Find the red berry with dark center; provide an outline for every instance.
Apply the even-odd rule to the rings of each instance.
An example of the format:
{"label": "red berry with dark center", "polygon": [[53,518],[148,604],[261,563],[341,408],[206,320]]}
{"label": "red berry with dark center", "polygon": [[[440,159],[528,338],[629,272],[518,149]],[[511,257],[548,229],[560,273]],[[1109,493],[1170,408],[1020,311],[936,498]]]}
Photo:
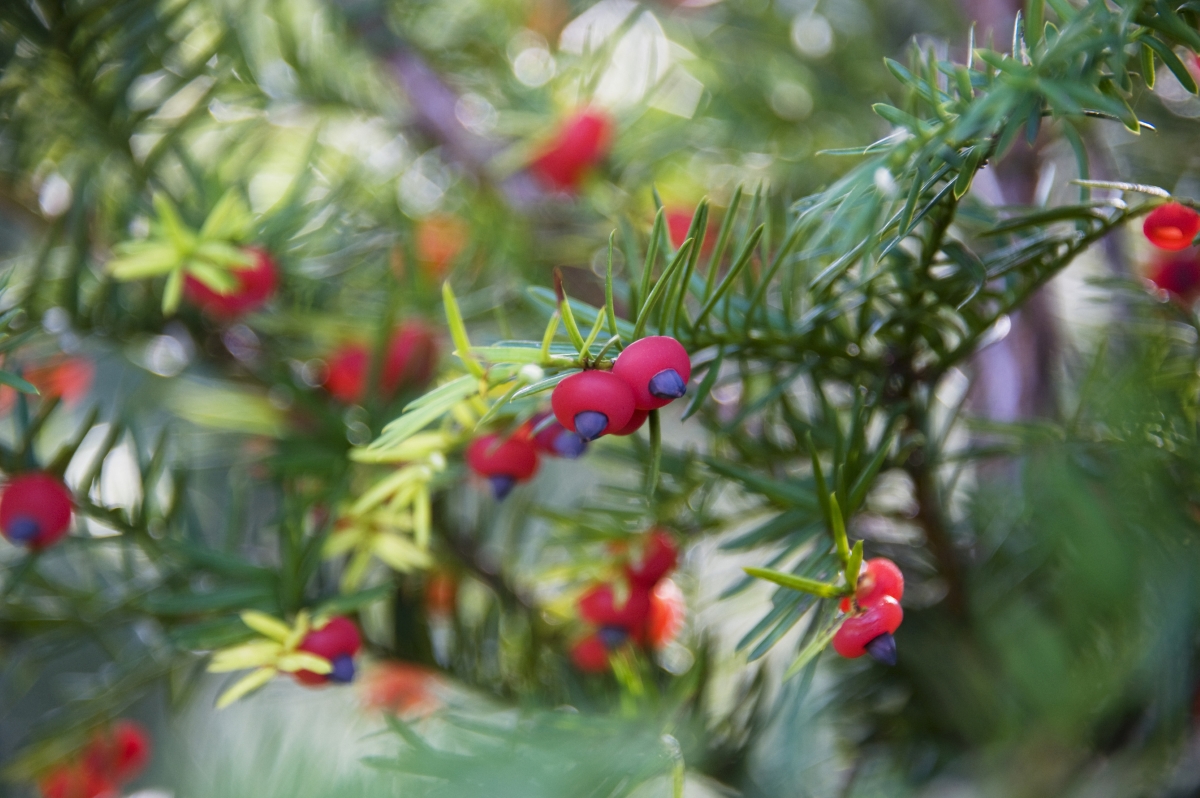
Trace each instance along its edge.
{"label": "red berry with dark center", "polygon": [[555,387],[551,399],[552,408],[559,423],[589,442],[605,434],[621,430],[629,423],[635,410],[634,392],[628,383],[611,372],[590,370],[569,376]]}
{"label": "red berry with dark center", "polygon": [[1156,258],[1147,274],[1148,279],[1158,288],[1166,291],[1176,299],[1188,304],[1200,296],[1200,252],[1193,248],[1183,251],[1161,255]]}
{"label": "red berry with dark center", "polygon": [[[539,451],[558,457],[569,459],[576,459],[586,451],[587,443],[576,433],[567,429],[555,420],[547,422],[544,427],[534,435],[533,441]],[[534,428],[541,425],[551,414],[543,414],[534,418]]]}
{"label": "red berry with dark center", "polygon": [[[889,596],[898,601],[902,600],[904,588],[904,576],[895,563],[886,558],[873,558],[863,563],[855,593],[855,599],[860,607],[866,607],[875,604],[884,596]],[[848,597],[839,604],[843,612],[849,612],[852,606]]]}
{"label": "red berry with dark center", "polygon": [[896,651],[892,635],[902,622],[903,612],[898,602],[890,596],[883,596],[878,602],[849,617],[837,631],[832,641],[834,649],[843,657],[856,658],[868,653],[885,664],[894,665]]}
{"label": "red berry with dark center", "polygon": [[612,138],[614,125],[607,113],[593,109],[586,109],[576,113],[563,124],[554,138],[530,164],[530,170],[550,188],[558,190],[573,191],[577,189],[588,171],[606,156]]}
{"label": "red berry with dark center", "polygon": [[211,315],[221,318],[234,318],[258,309],[270,299],[277,287],[279,276],[278,267],[269,254],[262,250],[252,248],[245,251],[253,257],[253,262],[232,272],[237,283],[229,293],[218,293],[190,275],[185,278],[184,294],[190,302]]}
{"label": "red berry with dark center", "polygon": [[531,479],[538,470],[538,452],[532,441],[516,436],[504,439],[497,435],[488,435],[475,439],[466,450],[466,461],[471,470],[488,479],[497,500],[505,498],[517,483]]}
{"label": "red berry with dark center", "polygon": [[618,436],[628,436],[637,432],[645,423],[649,415],[650,410],[636,409],[628,424],[623,428],[610,434]]}
{"label": "red berry with dark center", "polygon": [[631,583],[649,588],[669,573],[676,567],[678,559],[678,548],[670,535],[661,529],[657,529],[650,532],[644,540],[640,557],[626,565],[626,572]]}
{"label": "red berry with dark center", "polygon": [[585,592],[578,602],[580,616],[607,633],[601,637],[614,647],[621,642],[614,639],[614,632],[621,633],[638,642],[644,641],[650,609],[650,591],[644,587],[633,584],[623,603],[618,606],[615,592],[611,584],[599,584]]}
{"label": "red berry with dark center", "polygon": [[35,549],[43,549],[56,543],[66,535],[70,525],[72,510],[72,497],[62,481],[46,473],[35,472],[14,477],[4,489],[0,499],[0,532],[13,543]]}
{"label": "red berry with dark center", "polygon": [[684,395],[688,381],[691,376],[691,362],[686,350],[677,340],[669,336],[651,336],[632,343],[621,352],[614,364],[612,373],[629,384],[634,393],[636,408],[641,409],[652,409],[659,408]]}
{"label": "red berry with dark center", "polygon": [[646,642],[653,648],[659,649],[674,640],[682,629],[686,612],[685,600],[682,592],[672,579],[662,579],[655,586],[651,594],[647,628]]}
{"label": "red berry with dark center", "polygon": [[330,682],[347,683],[353,680],[355,671],[353,659],[361,647],[361,636],[356,626],[349,619],[342,617],[331,618],[324,626],[309,632],[299,646],[298,650],[314,654],[330,661],[333,668],[330,674],[318,674],[308,670],[297,671],[294,675],[297,681],[307,685],[315,685]]}
{"label": "red berry with dark center", "polygon": [[[678,249],[687,238],[694,214],[686,209],[676,208],[667,210],[664,215],[669,237],[673,246]],[[701,256],[708,256],[712,251],[716,243],[716,238],[710,226],[704,233],[704,239],[701,245]]]}
{"label": "red berry with dark center", "polygon": [[579,641],[571,650],[571,659],[575,666],[582,672],[595,674],[607,671],[609,666],[609,650],[598,634],[594,633]]}
{"label": "red berry with dark center", "polygon": [[1200,229],[1200,215],[1194,210],[1181,204],[1172,202],[1160,206],[1151,212],[1146,218],[1143,225],[1143,233],[1151,243],[1160,248],[1170,250],[1181,250],[1190,246]]}

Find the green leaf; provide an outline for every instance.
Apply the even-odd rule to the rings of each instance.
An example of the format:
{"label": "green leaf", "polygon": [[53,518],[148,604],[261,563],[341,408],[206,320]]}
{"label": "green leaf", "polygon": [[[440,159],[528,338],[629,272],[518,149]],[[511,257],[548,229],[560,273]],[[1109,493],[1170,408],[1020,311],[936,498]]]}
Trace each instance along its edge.
{"label": "green leaf", "polygon": [[471,348],[471,354],[488,363],[500,364],[504,363],[523,364],[535,364],[560,367],[569,367],[577,364],[577,359],[564,355],[548,354],[544,358],[540,346],[532,344],[528,347],[522,346],[505,345],[489,346],[477,346]]}
{"label": "green leaf", "polygon": [[872,107],[875,113],[890,123],[897,126],[906,128],[918,134],[922,131],[923,126],[920,120],[901,110],[885,103],[876,103]]}
{"label": "green leaf", "polygon": [[240,240],[249,234],[253,219],[249,209],[246,205],[237,189],[231,188],[220,198],[207,217],[199,233],[201,239]]}
{"label": "green leaf", "polygon": [[34,385],[16,374],[4,370],[0,370],[0,384],[6,385],[24,393],[39,395],[40,393]]}
{"label": "green leaf", "polygon": [[393,590],[393,585],[385,584],[355,592],[334,597],[321,602],[314,609],[314,615],[341,615],[356,611],[366,606],[382,600],[390,596]]}
{"label": "green leaf", "polygon": [[162,310],[165,315],[171,315],[175,313],[181,301],[184,282],[184,273],[182,268],[176,268],[168,274],[164,290],[162,302]]}
{"label": "green leaf", "polygon": [[835,543],[839,559],[844,564],[848,562],[850,555],[846,526],[837,497],[836,492],[830,492],[829,497],[829,502],[831,533]]}
{"label": "green leaf", "polygon": [[478,379],[470,375],[464,375],[453,380],[415,399],[403,408],[405,412],[416,409],[428,404],[442,401],[448,396],[456,397],[453,401],[460,401],[478,389]]}
{"label": "green leaf", "polygon": [[662,455],[661,425],[659,411],[655,409],[650,411],[648,416],[650,444],[649,461],[646,477],[647,493],[649,497],[653,498],[658,486]]}
{"label": "green leaf", "polygon": [[182,265],[182,258],[178,250],[170,243],[159,241],[137,241],[119,246],[116,251],[117,256],[108,262],[107,267],[108,271],[119,280],[137,280],[166,274]]}
{"label": "green leaf", "polygon": [[858,578],[863,561],[863,540],[858,540],[854,545],[849,557],[844,571],[847,585],[851,593],[857,585]]}
{"label": "green leaf", "polygon": [[684,242],[654,286],[639,312],[631,340],[637,340],[641,338],[650,315],[658,301],[665,292],[670,283],[671,278],[687,259],[694,242],[692,238]]}
{"label": "green leaf", "polygon": [[551,389],[564,380],[573,374],[579,373],[580,369],[571,369],[531,384],[518,391],[513,395],[512,399],[515,400],[540,393]]}
{"label": "green leaf", "polygon": [[196,244],[195,235],[183,222],[170,198],[162,192],[157,192],[153,197],[153,203],[160,223],[168,239],[180,253],[190,253]]}
{"label": "green leaf", "polygon": [[747,567],[743,569],[750,576],[772,582],[787,588],[811,594],[821,598],[838,598],[844,595],[845,591],[834,585],[780,571],[754,567]]}
{"label": "green leaf", "polygon": [[457,301],[449,282],[443,283],[443,301],[448,323],[456,349],[456,353],[467,369],[475,376],[481,378],[485,377],[485,372],[483,368],[470,354],[471,347],[469,339]]}
{"label": "green leaf", "polygon": [[698,411],[709,394],[719,376],[720,369],[724,358],[724,346],[722,345],[718,350],[716,357],[708,366],[705,376],[691,396],[689,402],[680,419],[685,421]]}
{"label": "green leaf", "polygon": [[796,659],[784,674],[785,681],[791,678],[801,671],[807,664],[824,650],[830,643],[845,619],[834,615],[824,626],[814,633],[809,641],[798,653]]}
{"label": "green leaf", "polygon": [[[1142,38],[1143,52],[1145,54],[1147,46],[1154,51],[1185,89],[1192,94],[1197,94],[1199,89],[1195,80],[1185,65],[1178,57],[1173,50],[1152,36]],[[1148,85],[1152,88],[1153,80],[1153,58],[1150,57],[1150,79]],[[1143,64],[1147,59],[1143,57]]]}

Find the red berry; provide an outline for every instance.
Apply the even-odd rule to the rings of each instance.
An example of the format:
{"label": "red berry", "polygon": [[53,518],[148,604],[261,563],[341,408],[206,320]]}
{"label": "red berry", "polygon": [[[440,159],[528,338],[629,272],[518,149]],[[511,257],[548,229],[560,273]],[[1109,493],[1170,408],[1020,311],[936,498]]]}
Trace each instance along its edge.
{"label": "red berry", "polygon": [[1200,229],[1200,214],[1190,208],[1178,203],[1171,202],[1160,206],[1151,212],[1144,221],[1143,231],[1148,240],[1157,247],[1169,250],[1180,250],[1190,246]]}
{"label": "red berry", "polygon": [[90,770],[84,764],[76,763],[71,765],[64,765],[54,770],[40,782],[39,787],[44,798],[118,798],[120,793],[116,784],[105,778],[103,774]]}
{"label": "red berry", "polygon": [[319,674],[305,670],[295,672],[294,677],[303,684],[314,685],[331,681],[343,683],[352,681],[354,674],[354,666],[353,659],[361,647],[361,636],[356,626],[349,619],[342,617],[334,617],[323,626],[310,631],[298,647],[299,651],[311,653],[329,660],[334,670],[328,674]]}
{"label": "red berry", "polygon": [[433,615],[453,615],[456,609],[457,591],[457,583],[453,575],[445,571],[435,571],[428,577],[425,587],[425,602],[428,612]]}
{"label": "red berry", "polygon": [[[666,211],[664,215],[671,243],[676,248],[680,247],[687,237],[693,217],[693,212],[680,208],[673,208]],[[711,253],[717,241],[711,226],[705,231],[703,243],[701,245],[701,255],[706,256]]]}
{"label": "red berry", "polygon": [[576,113],[563,124],[554,138],[529,165],[531,169],[548,187],[558,190],[572,191],[577,189],[587,171],[603,159],[607,153],[612,136],[613,122],[605,112],[592,109],[586,109]]}
{"label": "red berry", "polygon": [[465,221],[452,214],[436,214],[422,219],[417,223],[415,233],[415,248],[418,261],[429,276],[436,279],[441,279],[451,264],[463,250],[469,238],[470,231]]}
{"label": "red berry", "polygon": [[[391,338],[380,381],[380,389],[385,400],[390,400],[402,385],[420,386],[430,379],[436,358],[436,341],[432,332],[422,322],[410,321],[402,325]],[[349,404],[361,403],[365,399],[371,358],[369,349],[363,343],[346,344],[329,356],[327,363],[327,373],[324,383],[326,390],[339,401]]]}
{"label": "red berry", "polygon": [[[856,658],[868,653],[868,647],[878,639],[886,635],[891,636],[902,622],[903,612],[898,601],[890,596],[884,596],[876,604],[863,608],[857,613],[849,617],[837,631],[832,641],[834,649],[843,657]],[[893,642],[891,649],[893,664],[895,651]]]}
{"label": "red berry", "polygon": [[43,549],[59,541],[68,532],[72,511],[72,498],[64,484],[53,476],[39,471],[18,476],[9,481],[0,498],[0,532],[13,543],[26,546],[32,549]]}
{"label": "red berry", "polygon": [[579,670],[588,673],[603,673],[609,668],[609,650],[596,632],[579,641],[571,650],[571,660]]}
{"label": "red berry", "polygon": [[[538,450],[556,457],[575,459],[582,455],[587,447],[587,443],[576,433],[565,428],[555,420],[549,423],[534,436],[533,441]],[[533,428],[539,425],[551,414],[541,414],[533,419]]]}
{"label": "red berry", "polygon": [[[873,558],[864,562],[859,575],[855,595],[855,599],[860,607],[872,606],[885,596],[889,596],[898,601],[902,600],[904,588],[904,577],[899,568],[888,558]],[[843,612],[849,612],[851,607],[849,598],[844,598],[840,605]]]}
{"label": "red berry", "polygon": [[[650,609],[650,591],[644,586],[632,585],[628,595],[622,605],[617,606],[615,592],[611,584],[600,584],[591,588],[580,597],[578,604],[581,618],[606,631],[624,633],[620,636],[628,636],[638,642],[642,641],[645,635]],[[610,639],[606,641],[614,648],[618,642]]]}
{"label": "red berry", "polygon": [[466,461],[471,470],[489,480],[497,499],[503,499],[517,483],[531,479],[538,470],[538,454],[534,443],[524,438],[515,436],[504,439],[497,435],[488,435],[473,440],[466,452]]}
{"label": "red berry", "polygon": [[646,638],[646,642],[655,649],[661,648],[676,638],[683,626],[686,609],[683,593],[672,579],[662,579],[655,586],[651,594]]}
{"label": "red berry", "polygon": [[611,434],[618,436],[628,436],[637,432],[645,423],[649,415],[650,410],[636,409],[628,424],[621,429]]}
{"label": "red berry", "polygon": [[190,302],[211,315],[221,318],[233,318],[255,310],[267,302],[275,292],[278,282],[279,270],[271,256],[263,250],[251,248],[246,250],[254,259],[253,263],[232,272],[238,284],[227,294],[218,293],[190,275],[186,276],[184,292]]}
{"label": "red berry", "polygon": [[335,351],[327,360],[327,372],[324,384],[325,389],[337,400],[347,404],[359,403],[364,398],[366,389],[366,378],[369,366],[370,355],[366,346],[359,344],[348,344]]}
{"label": "red berry", "polygon": [[659,408],[684,395],[687,383],[691,376],[691,365],[689,356],[683,346],[671,336],[651,336],[634,342],[623,350],[615,361],[612,373],[629,384],[634,392],[636,407],[640,409],[652,409]]}
{"label": "red berry", "polygon": [[559,423],[569,430],[577,433],[586,441],[594,440],[602,435],[623,429],[630,421],[635,410],[634,393],[629,384],[611,372],[591,370],[569,376],[555,387],[551,399],[552,408]]}
{"label": "red berry", "polygon": [[99,774],[117,784],[125,783],[137,777],[145,767],[150,758],[151,746],[149,735],[140,724],[129,720],[121,720],[111,728],[95,735],[84,753],[83,766],[88,772]]}
{"label": "red berry", "polygon": [[626,566],[626,572],[631,583],[645,587],[651,587],[675,568],[678,560],[678,549],[670,535],[661,529],[655,529],[648,534],[643,543],[641,557]]}
{"label": "red berry", "polygon": [[1190,248],[1185,251],[1159,255],[1155,260],[1147,274],[1148,279],[1158,288],[1166,291],[1174,297],[1188,304],[1200,296],[1200,254],[1196,249]]}

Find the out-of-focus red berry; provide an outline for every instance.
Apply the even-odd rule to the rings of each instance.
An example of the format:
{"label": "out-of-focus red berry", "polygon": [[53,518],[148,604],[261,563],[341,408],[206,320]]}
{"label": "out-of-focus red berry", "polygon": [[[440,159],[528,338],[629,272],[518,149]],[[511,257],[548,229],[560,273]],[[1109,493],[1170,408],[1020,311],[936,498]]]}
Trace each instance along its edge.
{"label": "out-of-focus red berry", "polygon": [[112,728],[96,732],[83,755],[83,766],[86,771],[99,774],[106,780],[116,784],[122,784],[137,778],[148,764],[151,753],[150,736],[140,724],[130,720],[120,720]]}
{"label": "out-of-focus red berry", "polygon": [[278,266],[269,254],[258,248],[247,248],[247,252],[255,258],[250,265],[232,271],[238,284],[227,294],[218,293],[190,275],[186,276],[184,289],[185,297],[193,304],[214,317],[228,319],[243,315],[259,308],[269,300],[276,290],[279,277]]}
{"label": "out-of-focus red berry", "polygon": [[576,667],[582,672],[591,674],[602,673],[609,669],[609,650],[597,633],[592,633],[575,644],[571,651],[571,658]]}
{"label": "out-of-focus red berry", "polygon": [[[533,436],[533,441],[538,450],[556,457],[575,459],[582,455],[587,447],[587,443],[576,433],[567,429],[555,420],[549,423]],[[536,416],[532,420],[531,430],[539,425],[551,414],[544,413]]]}
{"label": "out-of-focus red berry", "polygon": [[[664,216],[670,240],[672,244],[676,249],[680,247],[686,239],[693,217],[693,212],[682,208],[672,208],[666,210]],[[711,224],[704,232],[704,239],[701,245],[701,255],[706,257],[712,252],[716,242],[716,236]]]}
{"label": "out-of-focus red berry", "polygon": [[[894,562],[886,558],[872,558],[863,563],[855,593],[855,599],[859,606],[866,607],[878,602],[883,596],[889,596],[900,602],[903,596],[904,584],[903,574]],[[844,612],[849,612],[852,606],[848,597],[841,600],[840,608]]]}
{"label": "out-of-focus red berry", "polygon": [[348,344],[335,351],[327,360],[327,371],[323,386],[336,399],[347,404],[353,404],[361,401],[365,397],[366,381],[370,359],[370,355],[366,346],[361,344]]}
{"label": "out-of-focus red berry", "polygon": [[652,648],[659,649],[674,640],[682,629],[686,612],[686,606],[683,593],[675,582],[668,578],[663,578],[655,585],[651,595],[647,628],[646,641]]}
{"label": "out-of-focus red berry", "polygon": [[81,763],[60,766],[52,771],[39,782],[39,788],[44,798],[118,798],[120,792],[117,785],[106,778],[103,774],[89,770]]}
{"label": "out-of-focus red berry", "polygon": [[858,613],[848,618],[836,632],[832,642],[834,649],[842,656],[848,658],[856,658],[868,653],[867,647],[871,642],[885,634],[893,634],[903,621],[903,612],[898,602],[890,596],[884,596],[873,605],[861,609]]}
{"label": "out-of-focus red berry", "polygon": [[469,238],[470,231],[465,221],[452,214],[436,214],[418,220],[415,231],[415,248],[418,261],[427,275],[434,279],[442,279],[452,263],[464,249]]}
{"label": "out-of-focus red berry", "polygon": [[611,628],[621,630],[636,642],[642,642],[645,638],[647,622],[650,610],[650,590],[643,586],[632,585],[622,604],[618,605],[615,589],[609,584],[600,584],[591,588],[581,596],[578,603],[580,615],[583,619],[601,628]]}
{"label": "out-of-focus red berry", "polygon": [[636,409],[629,422],[621,429],[610,434],[617,436],[628,436],[637,432],[645,423],[649,415],[650,410]]}
{"label": "out-of-focus red berry", "polygon": [[[25,369],[21,376],[37,388],[42,399],[61,398],[67,406],[75,404],[86,396],[90,390],[94,377],[95,368],[91,361],[83,357],[55,357],[36,366]],[[16,391],[8,386],[0,386],[0,413],[11,408],[16,398]]]}
{"label": "out-of-focus red berry", "polygon": [[1146,276],[1158,288],[1166,291],[1174,298],[1186,304],[1190,304],[1200,296],[1200,250],[1189,248],[1178,252],[1159,254],[1152,263]]}
{"label": "out-of-focus red berry", "polygon": [[635,410],[634,392],[627,382],[616,376],[612,372],[589,370],[569,376],[555,387],[551,397],[551,403],[556,419],[567,429],[577,433],[586,441],[591,441],[601,436],[624,428],[629,422]]}
{"label": "out-of-focus red berry", "polygon": [[345,683],[353,680],[354,670],[353,658],[361,648],[361,635],[353,622],[344,617],[334,617],[319,628],[315,628],[307,634],[297,649],[329,660],[334,670],[329,674],[320,674],[305,670],[295,672],[294,676],[301,684],[312,685],[322,684],[331,681]]}
{"label": "out-of-focus red berry", "polygon": [[1153,210],[1144,220],[1143,231],[1147,239],[1158,248],[1177,251],[1189,247],[1200,230],[1200,215],[1194,210],[1178,203],[1171,202],[1162,205]]}
{"label": "out-of-focus red berry", "polygon": [[425,604],[428,612],[433,615],[453,615],[456,609],[457,589],[457,582],[451,574],[445,571],[435,571],[428,576],[425,587]]}
{"label": "out-of-focus red berry", "polygon": [[54,544],[66,535],[70,525],[72,510],[72,498],[65,485],[55,477],[42,472],[33,472],[13,477],[4,488],[0,500],[0,532],[13,543],[35,549],[43,549]]}
{"label": "out-of-focus red berry", "polygon": [[[402,386],[420,387],[429,380],[436,362],[436,338],[428,326],[416,320],[403,323],[392,336],[380,377],[380,388],[385,400],[391,399]],[[323,387],[335,398],[346,404],[356,404],[365,400],[371,355],[368,348],[360,343],[346,344],[334,352],[327,360],[327,372]]]}
{"label": "out-of-focus red berry", "polygon": [[473,472],[488,479],[496,500],[503,500],[518,483],[531,479],[538,470],[539,460],[536,445],[524,435],[514,435],[506,439],[494,434],[475,439],[466,450],[466,462]]}
{"label": "out-of-focus red berry", "polygon": [[640,557],[626,565],[626,573],[631,583],[647,588],[651,587],[675,568],[678,560],[678,548],[670,535],[662,529],[655,529],[645,537]]}
{"label": "out-of-focus red berry", "polygon": [[362,687],[364,704],[369,708],[405,717],[424,716],[436,710],[441,704],[435,692],[438,681],[437,674],[425,668],[405,662],[386,662],[374,666],[364,674]]}
{"label": "out-of-focus red berry", "polygon": [[687,383],[691,376],[691,363],[687,351],[675,338],[668,336],[650,336],[633,342],[621,352],[614,363],[612,373],[630,385],[634,393],[636,408],[646,410],[660,408],[684,395]]}
{"label": "out-of-focus red berry", "polygon": [[582,109],[567,119],[550,142],[546,145],[530,164],[530,170],[550,188],[558,190],[571,191],[577,190],[587,172],[606,156],[612,139],[614,126],[613,122],[607,114],[597,109]]}

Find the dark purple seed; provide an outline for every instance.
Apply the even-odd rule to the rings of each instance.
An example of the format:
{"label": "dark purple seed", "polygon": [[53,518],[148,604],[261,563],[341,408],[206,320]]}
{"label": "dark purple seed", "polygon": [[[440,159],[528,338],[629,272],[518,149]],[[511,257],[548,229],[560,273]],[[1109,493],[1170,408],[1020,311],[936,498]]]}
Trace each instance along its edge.
{"label": "dark purple seed", "polygon": [[588,410],[576,414],[574,418],[575,431],[583,441],[589,442],[601,436],[608,427],[608,418],[604,413]]}
{"label": "dark purple seed", "polygon": [[890,666],[896,666],[898,654],[894,636],[889,633],[884,633],[870,641],[865,647],[871,657],[882,664]]}
{"label": "dark purple seed", "polygon": [[556,437],[554,441],[553,447],[558,455],[564,458],[571,459],[575,459],[582,455],[587,447],[587,442],[579,435],[568,430],[563,429]]}
{"label": "dark purple seed", "polygon": [[506,475],[495,475],[488,478],[494,496],[498,501],[504,499],[513,489],[518,481],[514,477]]}
{"label": "dark purple seed", "polygon": [[597,633],[600,639],[607,649],[611,650],[615,649],[625,642],[627,636],[627,632],[624,628],[617,626],[606,626],[600,628]]}
{"label": "dark purple seed", "polygon": [[349,655],[343,654],[333,658],[331,662],[332,666],[332,670],[329,676],[330,681],[341,683],[348,683],[354,680],[355,672],[355,667],[353,658]]}
{"label": "dark purple seed", "polygon": [[648,386],[649,393],[653,396],[663,399],[676,399],[682,397],[686,391],[686,384],[678,372],[673,369],[665,369],[650,379]]}
{"label": "dark purple seed", "polygon": [[19,516],[12,520],[7,530],[8,536],[13,542],[24,543],[32,542],[37,537],[40,532],[40,525],[35,519],[25,516]]}

